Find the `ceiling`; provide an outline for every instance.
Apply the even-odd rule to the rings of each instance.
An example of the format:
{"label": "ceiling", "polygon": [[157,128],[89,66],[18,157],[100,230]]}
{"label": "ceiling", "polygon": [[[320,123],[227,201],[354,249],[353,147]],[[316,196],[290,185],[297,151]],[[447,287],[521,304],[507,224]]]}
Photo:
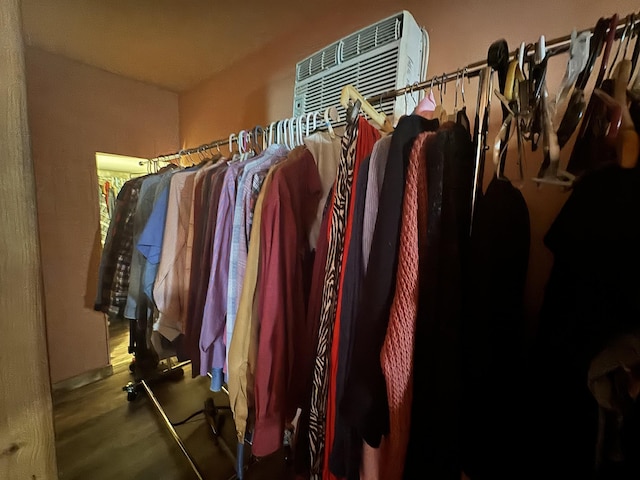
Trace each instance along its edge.
{"label": "ceiling", "polygon": [[[275,39],[288,27],[301,24],[310,15],[319,15],[316,2],[274,0],[270,1],[242,0],[229,1],[209,0],[22,0],[24,38],[26,44],[118,74],[180,92],[190,89]],[[324,0],[322,9],[335,8],[341,3],[336,0]]]}

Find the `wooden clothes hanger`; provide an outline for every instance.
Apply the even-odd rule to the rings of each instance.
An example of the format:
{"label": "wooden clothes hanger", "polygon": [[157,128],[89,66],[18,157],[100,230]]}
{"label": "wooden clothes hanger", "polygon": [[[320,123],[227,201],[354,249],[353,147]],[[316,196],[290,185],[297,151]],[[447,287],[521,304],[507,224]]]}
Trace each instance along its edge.
{"label": "wooden clothes hanger", "polygon": [[627,87],[630,81],[632,74],[632,61],[625,58],[613,68],[612,77],[614,80],[614,92],[613,97],[620,107],[620,124],[616,144],[617,162],[624,168],[633,168],[637,165],[638,157],[640,154],[640,138],[637,133],[628,107],[627,92]]}
{"label": "wooden clothes hanger", "polygon": [[345,109],[349,109],[350,104],[360,101],[360,108],[365,114],[369,116],[372,121],[377,124],[380,129],[381,130],[386,133],[390,133],[394,130],[393,126],[385,114],[376,110],[357,90],[353,85],[346,85],[341,92],[340,103]]}

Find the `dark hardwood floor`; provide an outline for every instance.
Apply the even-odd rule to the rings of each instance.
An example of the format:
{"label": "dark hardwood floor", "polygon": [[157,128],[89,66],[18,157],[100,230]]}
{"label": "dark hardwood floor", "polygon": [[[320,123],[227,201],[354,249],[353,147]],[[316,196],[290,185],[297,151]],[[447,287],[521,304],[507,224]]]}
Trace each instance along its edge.
{"label": "dark hardwood floor", "polygon": [[[142,392],[135,401],[129,402],[122,387],[133,379],[129,371],[130,356],[128,352],[128,326],[126,322],[112,321],[110,328],[110,339],[114,376],[72,391],[58,393],[54,397],[54,415],[59,478],[67,480],[189,480],[197,478],[146,395]],[[219,440],[214,438],[204,416],[200,414],[176,429],[206,480],[231,479],[234,474],[234,466]],[[216,405],[228,405],[228,396],[210,391],[208,378],[191,378],[191,368],[186,366],[184,378],[177,381],[159,383],[153,386],[153,391],[172,422],[178,421],[203,408],[205,399],[212,396]],[[245,475],[246,480],[268,479],[273,480],[286,478],[282,451],[250,467]],[[235,429],[229,412],[224,418],[221,435],[235,453]],[[247,451],[247,461],[251,454]]]}

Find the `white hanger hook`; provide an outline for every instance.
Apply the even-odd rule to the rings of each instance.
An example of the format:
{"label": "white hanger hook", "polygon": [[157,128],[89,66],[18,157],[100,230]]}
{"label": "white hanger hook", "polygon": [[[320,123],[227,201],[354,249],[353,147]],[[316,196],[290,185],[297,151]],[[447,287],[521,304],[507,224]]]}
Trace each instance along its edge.
{"label": "white hanger hook", "polygon": [[233,132],[232,134],[230,134],[228,142],[228,146],[230,154],[233,154],[233,150],[232,145],[233,147],[233,141],[236,136]]}
{"label": "white hanger hook", "polygon": [[295,143],[295,138],[293,130],[293,126],[294,120],[295,119],[289,118],[286,123],[287,127],[287,146],[291,149],[295,148],[296,144]]}
{"label": "white hanger hook", "polygon": [[293,148],[293,142],[291,126],[291,118],[290,120],[289,118],[285,120],[286,129],[285,130],[285,143],[289,149]]}
{"label": "white hanger hook", "polygon": [[297,127],[298,141],[299,145],[303,145],[304,141],[303,128],[303,121],[306,117],[303,115],[299,116],[297,122]]}
{"label": "white hanger hook", "polygon": [[292,148],[295,148],[297,145],[297,136],[295,130],[296,123],[296,119],[297,118],[293,117],[289,119],[289,140]]}
{"label": "white hanger hook", "polygon": [[237,135],[237,141],[238,151],[240,154],[244,153],[242,138],[243,133],[242,129]]}
{"label": "white hanger hook", "polygon": [[284,119],[283,121],[282,119],[282,142],[288,149],[289,147],[287,135],[288,133],[288,119]]}
{"label": "white hanger hook", "polygon": [[327,107],[324,112],[324,118],[325,124],[328,130],[329,134],[331,138],[335,138],[335,133],[333,127],[331,123],[330,112],[334,118],[338,115],[334,115],[334,113],[337,113],[337,109],[334,108],[336,107]]}
{"label": "white hanger hook", "polygon": [[310,120],[313,115],[312,113],[308,113],[306,116],[306,136],[309,136],[310,134]]}
{"label": "white hanger hook", "polygon": [[269,129],[268,138],[268,146],[269,146],[273,145],[274,141],[274,131],[277,125],[277,122],[272,122],[268,128]]}

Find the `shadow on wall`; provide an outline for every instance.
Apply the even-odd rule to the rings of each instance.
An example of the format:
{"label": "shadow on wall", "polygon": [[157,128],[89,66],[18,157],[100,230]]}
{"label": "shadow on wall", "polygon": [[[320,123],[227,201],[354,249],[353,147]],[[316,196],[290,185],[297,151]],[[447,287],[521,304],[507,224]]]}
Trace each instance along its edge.
{"label": "shadow on wall", "polygon": [[91,253],[86,279],[86,286],[84,300],[84,306],[88,309],[93,309],[94,307],[97,291],[97,281],[100,261],[102,253],[101,234],[99,222],[96,228]]}

